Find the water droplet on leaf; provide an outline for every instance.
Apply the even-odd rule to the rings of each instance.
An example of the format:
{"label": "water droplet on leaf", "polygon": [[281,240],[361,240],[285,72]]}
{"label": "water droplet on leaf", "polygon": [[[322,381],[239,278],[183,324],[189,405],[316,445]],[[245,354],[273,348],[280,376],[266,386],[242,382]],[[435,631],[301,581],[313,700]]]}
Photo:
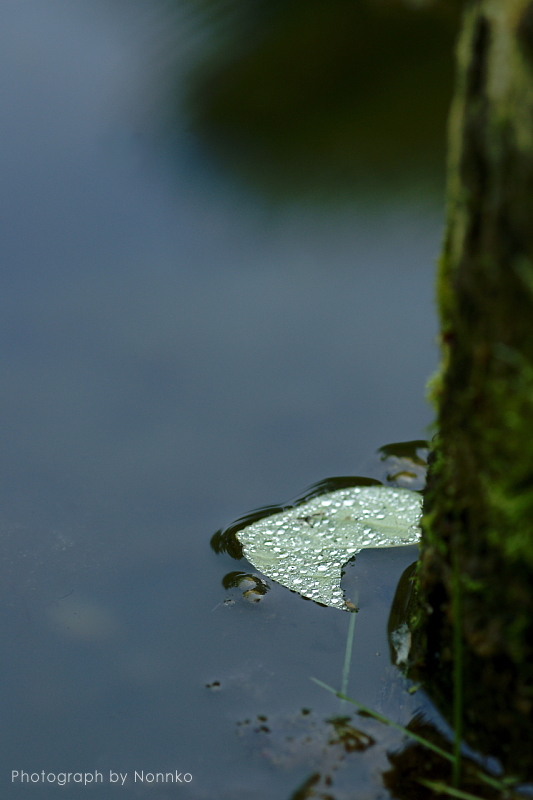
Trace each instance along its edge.
{"label": "water droplet on leaf", "polygon": [[344,488],[312,499],[298,506],[261,519],[237,531],[236,535],[245,556],[259,571],[290,589],[319,603],[348,611],[340,585],[342,566],[364,547],[394,547],[418,543],[420,537],[421,495],[411,490],[374,485]]}

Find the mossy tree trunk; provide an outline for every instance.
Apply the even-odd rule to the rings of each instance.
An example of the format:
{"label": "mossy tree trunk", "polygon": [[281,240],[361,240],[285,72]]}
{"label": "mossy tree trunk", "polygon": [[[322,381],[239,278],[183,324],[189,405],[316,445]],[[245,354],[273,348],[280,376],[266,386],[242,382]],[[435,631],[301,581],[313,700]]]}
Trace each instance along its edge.
{"label": "mossy tree trunk", "polygon": [[[510,769],[533,773],[533,209],[533,0],[479,0],[467,3],[458,50],[457,86],[450,122],[447,228],[438,284],[442,339],[442,368],[431,389],[438,411],[438,430],[425,500],[424,533],[419,584],[421,602],[414,623],[413,666],[444,709],[451,709],[453,693],[454,618],[458,618],[463,657],[464,724],[467,737],[474,746],[500,757]],[[461,613],[453,605],[453,585],[459,576]]]}

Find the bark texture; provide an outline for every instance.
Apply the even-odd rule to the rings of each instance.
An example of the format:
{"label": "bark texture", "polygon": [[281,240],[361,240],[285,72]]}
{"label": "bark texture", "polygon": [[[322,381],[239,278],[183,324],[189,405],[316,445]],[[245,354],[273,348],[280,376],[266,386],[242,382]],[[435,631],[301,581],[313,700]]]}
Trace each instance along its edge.
{"label": "bark texture", "polygon": [[422,678],[445,713],[453,703],[452,669],[454,654],[452,593],[457,575],[461,589],[459,621],[463,653],[464,722],[466,738],[478,749],[499,757],[510,770],[533,774],[533,412],[533,0],[478,0],[467,3],[458,50],[457,86],[450,121],[447,227],[439,272],[438,291],[442,338],[442,368],[430,387],[438,412],[438,429],[425,499],[424,538],[419,575],[419,606],[413,620],[413,673]]}

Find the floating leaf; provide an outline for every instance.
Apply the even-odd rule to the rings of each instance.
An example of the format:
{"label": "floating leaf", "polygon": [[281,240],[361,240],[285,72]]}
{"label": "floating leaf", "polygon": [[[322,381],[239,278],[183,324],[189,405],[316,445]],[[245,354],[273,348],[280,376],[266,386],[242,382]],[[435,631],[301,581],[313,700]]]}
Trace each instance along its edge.
{"label": "floating leaf", "polygon": [[339,609],[348,610],[340,584],[343,566],[363,548],[392,547],[417,543],[420,537],[421,497],[417,492],[405,489],[380,486],[355,486],[324,494],[298,506],[263,518],[237,531],[236,535],[249,562],[268,577],[309,599]]}

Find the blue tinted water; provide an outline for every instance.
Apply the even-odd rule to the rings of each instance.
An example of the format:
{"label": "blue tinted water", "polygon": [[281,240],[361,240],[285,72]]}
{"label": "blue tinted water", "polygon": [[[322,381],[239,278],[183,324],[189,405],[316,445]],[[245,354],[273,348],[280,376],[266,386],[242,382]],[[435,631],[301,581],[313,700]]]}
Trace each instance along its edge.
{"label": "blue tinted water", "polygon": [[[209,550],[210,534],[253,507],[284,501],[325,476],[376,473],[375,449],[386,442],[424,438],[432,415],[423,398],[425,381],[434,368],[433,262],[439,246],[440,219],[419,208],[389,205],[377,211],[360,205],[335,211],[291,207],[274,209],[212,175],[184,128],[172,161],[153,147],[147,122],[152,109],[150,58],[161,22],[135,6],[19,0],[1,8],[3,143],[0,156],[4,264],[0,299],[2,419],[0,530],[2,541],[2,781],[5,797],[58,798],[57,785],[21,786],[11,783],[11,772],[175,770],[195,777],[182,793],[194,798],[288,797],[314,766],[304,759],[280,768],[253,734],[239,735],[238,723],[263,713],[282,722],[305,707],[321,718],[338,712],[338,702],[307,680],[311,674],[331,684],[340,680],[348,615],[314,605],[276,586],[256,608],[221,588],[221,579],[237,562]],[[384,629],[370,617],[359,626],[371,640],[372,664],[356,679],[361,702],[376,703],[389,668]],[[173,798],[173,787],[130,784],[130,797]],[[69,797],[117,797],[117,788],[107,783],[92,789],[74,785]],[[347,786],[373,772],[371,762],[353,762]],[[219,680],[220,691],[205,688]]]}

